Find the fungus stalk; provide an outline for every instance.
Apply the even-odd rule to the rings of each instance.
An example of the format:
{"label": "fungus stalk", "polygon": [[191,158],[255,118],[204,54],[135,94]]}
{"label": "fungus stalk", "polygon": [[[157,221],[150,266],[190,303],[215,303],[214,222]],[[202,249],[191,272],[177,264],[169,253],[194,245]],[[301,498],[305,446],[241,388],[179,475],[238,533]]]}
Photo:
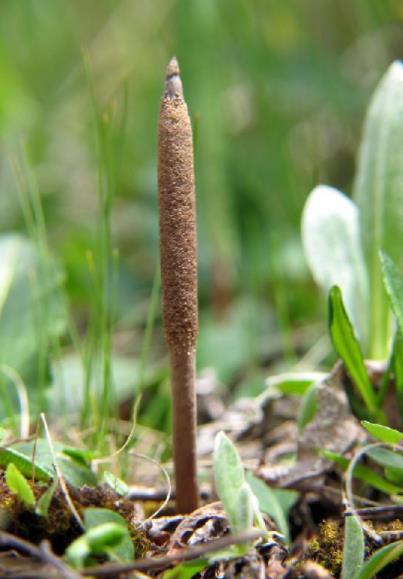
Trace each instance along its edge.
{"label": "fungus stalk", "polygon": [[183,93],[177,60],[173,58],[167,68],[165,92],[161,101],[159,124],[158,176],[160,215],[160,242],[163,318],[165,337],[170,356],[173,409],[173,451],[175,471],[177,511],[183,513],[190,512],[198,507],[198,495],[196,453],[196,405],[195,382],[195,357],[198,328],[197,284],[197,251],[192,129]]}

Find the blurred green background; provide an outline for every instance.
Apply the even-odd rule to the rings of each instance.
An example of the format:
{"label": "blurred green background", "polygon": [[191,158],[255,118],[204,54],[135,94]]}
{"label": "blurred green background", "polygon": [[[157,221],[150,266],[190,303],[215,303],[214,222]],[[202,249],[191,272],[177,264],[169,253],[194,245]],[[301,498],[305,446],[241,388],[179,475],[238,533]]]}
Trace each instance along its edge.
{"label": "blurred green background", "polygon": [[[290,367],[325,334],[326,307],[306,268],[300,241],[300,217],[305,198],[314,185],[325,182],[349,193],[364,113],[373,88],[391,61],[403,55],[403,5],[401,0],[151,0],[1,0],[0,11],[0,231],[26,231],[12,161],[24,142],[42,199],[50,248],[65,270],[70,309],[81,333],[85,333],[92,314],[93,291],[87,253],[96,250],[99,219],[98,169],[101,162],[94,127],[94,102],[101,118],[112,119],[108,140],[112,152],[113,202],[111,211],[112,245],[119,250],[119,271],[114,309],[113,351],[124,360],[138,360],[144,345],[144,333],[154,275],[158,262],[158,225],[156,175],[157,118],[165,68],[173,53],[178,57],[187,100],[194,127],[199,231],[201,331],[198,358],[199,369],[213,366],[221,383],[238,385],[238,393],[260,392],[269,367]],[[147,367],[165,360],[159,315]],[[66,338],[61,349],[68,351],[70,341]]]}

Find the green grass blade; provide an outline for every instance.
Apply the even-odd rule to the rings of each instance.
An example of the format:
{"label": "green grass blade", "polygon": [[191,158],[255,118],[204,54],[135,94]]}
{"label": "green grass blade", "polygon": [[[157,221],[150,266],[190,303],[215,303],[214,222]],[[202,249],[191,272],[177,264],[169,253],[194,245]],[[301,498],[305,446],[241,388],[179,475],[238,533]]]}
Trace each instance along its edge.
{"label": "green grass blade", "polygon": [[371,458],[375,462],[386,469],[387,468],[397,469],[403,473],[403,455],[397,451],[381,447],[374,447],[367,450],[367,456]]}
{"label": "green grass blade", "polygon": [[336,351],[343,361],[350,376],[356,385],[363,399],[368,410],[375,415],[377,411],[376,397],[365,367],[360,346],[356,338],[350,321],[348,317],[343,303],[341,291],[339,287],[335,286],[331,288],[329,295],[329,328],[332,341]]}
{"label": "green grass blade", "polygon": [[246,479],[259,502],[260,510],[266,513],[274,519],[279,530],[284,535],[287,545],[290,541],[290,532],[288,522],[288,514],[291,507],[297,500],[297,492],[286,489],[272,489],[263,481],[254,476],[251,472],[247,472]]}
{"label": "green grass blade", "polygon": [[374,553],[365,563],[356,579],[371,579],[380,571],[385,567],[403,554],[403,541],[399,541],[385,546]]}
{"label": "green grass blade", "polygon": [[373,423],[366,421],[362,421],[362,426],[375,438],[385,443],[394,445],[395,444],[400,444],[403,439],[403,433],[395,429],[385,426]]}
{"label": "green grass blade", "polygon": [[[402,491],[400,485],[393,484],[374,472],[371,468],[361,465],[357,465],[354,469],[353,478],[370,485],[388,495],[393,495],[398,494]],[[320,454],[328,460],[334,461],[343,471],[347,470],[350,461],[346,458],[338,454],[331,451],[324,450]]]}

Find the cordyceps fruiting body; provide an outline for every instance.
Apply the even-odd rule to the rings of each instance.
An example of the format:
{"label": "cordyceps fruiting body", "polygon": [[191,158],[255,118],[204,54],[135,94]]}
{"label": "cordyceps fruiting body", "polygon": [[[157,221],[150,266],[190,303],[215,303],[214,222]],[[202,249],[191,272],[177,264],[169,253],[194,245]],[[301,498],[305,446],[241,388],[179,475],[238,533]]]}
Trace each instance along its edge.
{"label": "cordyceps fruiting body", "polygon": [[175,470],[177,508],[179,512],[189,512],[198,507],[198,491],[196,465],[196,407],[195,384],[195,354],[198,329],[197,280],[197,241],[192,129],[183,93],[177,60],[173,58],[167,68],[165,93],[162,97],[159,120],[158,178],[160,213],[160,243],[164,332],[170,355],[173,405],[173,447]]}

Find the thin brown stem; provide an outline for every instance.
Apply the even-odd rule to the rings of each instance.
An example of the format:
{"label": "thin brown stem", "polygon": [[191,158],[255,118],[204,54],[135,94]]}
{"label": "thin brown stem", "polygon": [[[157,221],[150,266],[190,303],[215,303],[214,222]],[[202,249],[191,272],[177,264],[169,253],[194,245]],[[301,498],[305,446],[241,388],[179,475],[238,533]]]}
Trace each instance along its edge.
{"label": "thin brown stem", "polygon": [[199,495],[197,480],[197,461],[195,439],[196,441],[196,401],[194,385],[195,381],[195,352],[171,350],[171,362],[173,405],[173,442],[176,488],[176,501],[178,512],[187,513],[197,508]]}

